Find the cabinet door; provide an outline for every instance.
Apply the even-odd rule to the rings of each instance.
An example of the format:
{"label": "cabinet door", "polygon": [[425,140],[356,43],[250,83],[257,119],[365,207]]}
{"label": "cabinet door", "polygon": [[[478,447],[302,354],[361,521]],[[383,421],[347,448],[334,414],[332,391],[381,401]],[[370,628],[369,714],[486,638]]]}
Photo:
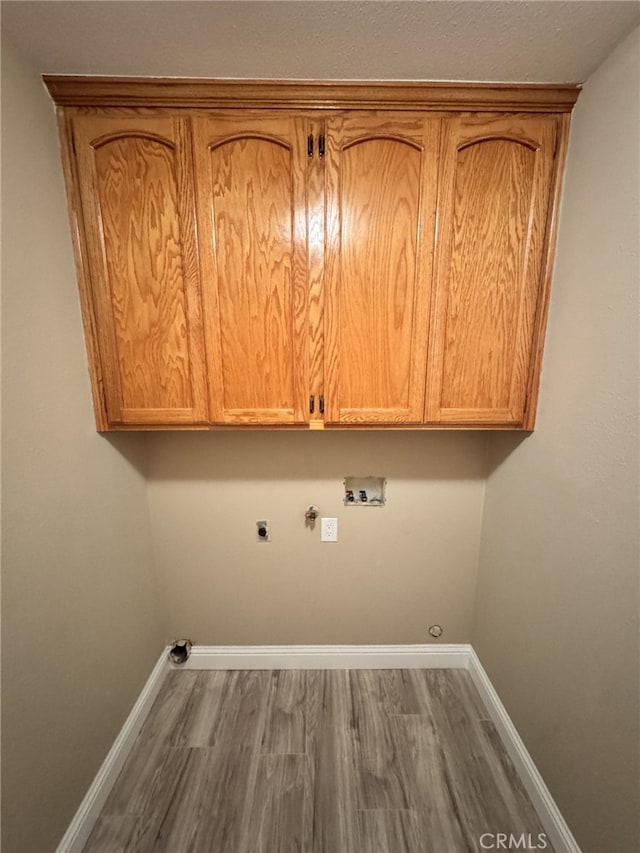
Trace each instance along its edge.
{"label": "cabinet door", "polygon": [[87,265],[96,320],[96,330],[108,425],[172,425],[205,422],[207,410],[200,297],[195,242],[195,221],[187,121],[171,117],[112,117],[94,115],[74,117],[73,134],[87,253]]}
{"label": "cabinet door", "polygon": [[555,117],[513,116],[462,116],[445,120],[442,145],[434,300],[426,420],[437,423],[519,426],[524,422],[528,386],[536,369],[535,331],[537,312],[542,310],[541,299],[557,125]]}
{"label": "cabinet door", "polygon": [[305,179],[307,148],[304,118],[279,114],[258,114],[233,111],[194,118],[200,254],[206,284],[204,295],[212,422],[223,424],[302,424],[308,420],[308,315],[307,226]]}
{"label": "cabinet door", "polygon": [[419,423],[423,421],[428,330],[440,119],[416,113],[360,113],[327,119],[326,138],[325,349],[326,415],[327,423],[396,424]]}

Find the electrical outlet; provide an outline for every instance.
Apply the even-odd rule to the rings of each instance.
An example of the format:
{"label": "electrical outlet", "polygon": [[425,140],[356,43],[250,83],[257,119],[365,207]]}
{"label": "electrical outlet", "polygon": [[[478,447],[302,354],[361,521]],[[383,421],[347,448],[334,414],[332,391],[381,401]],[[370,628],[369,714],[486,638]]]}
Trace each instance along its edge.
{"label": "electrical outlet", "polygon": [[338,518],[321,518],[321,542],[338,542]]}

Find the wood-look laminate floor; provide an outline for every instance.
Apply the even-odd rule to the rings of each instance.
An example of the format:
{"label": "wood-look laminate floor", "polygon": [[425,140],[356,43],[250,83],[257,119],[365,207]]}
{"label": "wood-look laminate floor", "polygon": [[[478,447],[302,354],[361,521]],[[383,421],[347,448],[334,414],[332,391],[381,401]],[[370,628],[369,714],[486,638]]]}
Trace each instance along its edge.
{"label": "wood-look laminate floor", "polygon": [[[85,853],[142,853],[146,851],[173,853],[458,853],[484,850],[479,840],[484,833],[529,834],[533,845],[543,830],[466,670],[171,671],[85,848]],[[484,835],[484,845],[495,842]]]}

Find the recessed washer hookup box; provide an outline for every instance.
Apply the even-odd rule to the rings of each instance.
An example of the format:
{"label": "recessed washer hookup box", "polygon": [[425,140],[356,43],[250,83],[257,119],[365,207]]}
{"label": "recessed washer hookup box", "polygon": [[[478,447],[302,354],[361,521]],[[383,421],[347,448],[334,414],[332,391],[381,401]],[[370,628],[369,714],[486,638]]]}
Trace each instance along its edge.
{"label": "recessed washer hookup box", "polygon": [[384,506],[386,501],[385,492],[386,479],[382,477],[367,476],[369,477],[345,477],[344,482],[345,493],[344,498],[344,505],[349,506]]}

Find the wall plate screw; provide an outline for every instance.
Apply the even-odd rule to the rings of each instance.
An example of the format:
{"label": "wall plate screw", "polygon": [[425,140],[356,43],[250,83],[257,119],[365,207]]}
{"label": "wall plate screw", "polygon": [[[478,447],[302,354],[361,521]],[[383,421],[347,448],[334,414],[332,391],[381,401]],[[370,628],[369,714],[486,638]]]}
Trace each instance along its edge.
{"label": "wall plate screw", "polygon": [[439,625],[436,624],[429,627],[429,633],[432,637],[437,638],[441,636],[443,632],[443,628]]}

